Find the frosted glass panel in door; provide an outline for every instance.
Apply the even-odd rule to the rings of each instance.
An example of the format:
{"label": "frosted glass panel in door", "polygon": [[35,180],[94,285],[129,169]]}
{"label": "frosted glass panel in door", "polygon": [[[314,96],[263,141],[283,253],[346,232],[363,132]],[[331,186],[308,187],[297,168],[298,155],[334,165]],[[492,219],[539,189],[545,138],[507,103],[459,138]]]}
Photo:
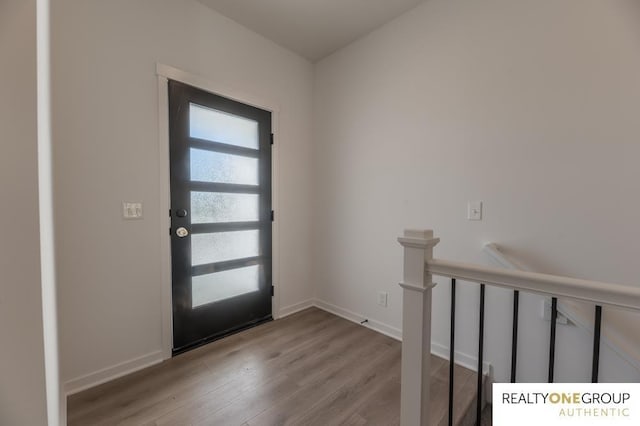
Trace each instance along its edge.
{"label": "frosted glass panel in door", "polygon": [[222,232],[206,234],[192,234],[191,240],[192,248],[192,264],[193,266],[244,258],[255,257],[260,255],[259,240],[259,230],[247,230],[245,231]]}
{"label": "frosted glass panel in door", "polygon": [[192,223],[246,222],[259,221],[259,196],[256,194],[242,194],[228,193],[206,192],[199,192],[191,191],[191,203]]}
{"label": "frosted glass panel in door", "polygon": [[253,266],[208,274],[200,276],[196,276],[192,278],[192,308],[238,296],[259,290],[259,279],[260,265]]}
{"label": "frosted glass panel in door", "polygon": [[258,126],[258,122],[250,119],[238,116],[217,110],[190,103],[189,114],[189,121],[190,137],[248,148],[259,149]]}
{"label": "frosted glass panel in door", "polygon": [[192,181],[236,184],[253,185],[258,185],[258,159],[191,148],[190,151],[190,172]]}

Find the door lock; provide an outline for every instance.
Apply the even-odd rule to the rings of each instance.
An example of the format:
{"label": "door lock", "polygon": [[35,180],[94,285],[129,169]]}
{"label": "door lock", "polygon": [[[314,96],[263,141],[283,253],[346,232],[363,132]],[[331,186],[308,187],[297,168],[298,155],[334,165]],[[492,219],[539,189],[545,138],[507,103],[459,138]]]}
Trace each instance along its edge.
{"label": "door lock", "polygon": [[185,228],[184,227],[180,227],[176,229],[176,235],[181,238],[183,238],[189,235],[189,231]]}

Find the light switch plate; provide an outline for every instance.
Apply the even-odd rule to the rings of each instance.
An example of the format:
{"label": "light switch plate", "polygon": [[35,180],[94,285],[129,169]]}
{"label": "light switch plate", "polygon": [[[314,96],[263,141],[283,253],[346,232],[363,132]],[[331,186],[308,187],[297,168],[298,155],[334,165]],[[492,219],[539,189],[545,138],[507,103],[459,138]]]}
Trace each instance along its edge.
{"label": "light switch plate", "polygon": [[141,202],[122,202],[123,210],[123,219],[143,219],[143,206]]}
{"label": "light switch plate", "polygon": [[478,221],[482,220],[482,201],[470,201],[469,203],[468,201],[468,206],[467,219],[469,220],[473,220]]}

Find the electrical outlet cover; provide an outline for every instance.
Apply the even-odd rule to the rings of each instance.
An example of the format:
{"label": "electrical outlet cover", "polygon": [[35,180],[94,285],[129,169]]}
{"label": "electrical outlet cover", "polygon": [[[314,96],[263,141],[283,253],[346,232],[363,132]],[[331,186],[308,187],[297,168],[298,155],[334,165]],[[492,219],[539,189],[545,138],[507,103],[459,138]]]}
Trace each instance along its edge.
{"label": "electrical outlet cover", "polygon": [[388,293],[386,292],[378,292],[378,305],[383,307],[387,307],[388,303]]}

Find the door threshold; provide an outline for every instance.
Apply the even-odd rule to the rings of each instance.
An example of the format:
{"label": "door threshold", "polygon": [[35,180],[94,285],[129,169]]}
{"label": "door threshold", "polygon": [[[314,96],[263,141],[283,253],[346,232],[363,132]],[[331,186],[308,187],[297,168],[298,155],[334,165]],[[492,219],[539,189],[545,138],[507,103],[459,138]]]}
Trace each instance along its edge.
{"label": "door threshold", "polygon": [[264,318],[256,320],[238,327],[233,328],[205,338],[180,348],[172,349],[172,357],[173,357],[216,341],[232,335],[246,330],[273,320],[272,314]]}

